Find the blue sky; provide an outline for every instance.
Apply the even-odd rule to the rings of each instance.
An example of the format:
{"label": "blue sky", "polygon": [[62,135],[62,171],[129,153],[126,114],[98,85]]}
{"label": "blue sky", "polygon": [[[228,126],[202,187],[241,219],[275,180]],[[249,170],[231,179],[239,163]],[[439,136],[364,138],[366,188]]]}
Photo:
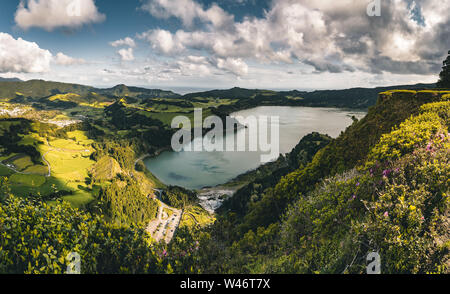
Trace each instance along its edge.
{"label": "blue sky", "polygon": [[[449,36],[450,18],[447,12],[450,4],[444,3],[437,4],[435,0],[387,0],[382,2],[381,16],[368,16],[366,10],[369,0],[316,1],[310,0],[114,0],[7,0],[0,3],[0,77],[37,78],[106,87],[121,83],[131,85],[172,89],[179,87],[190,88],[224,88],[236,86],[253,88],[288,89],[312,89],[343,88],[361,86],[367,87],[435,81],[446,52],[450,49]],[[78,16],[66,15],[68,5],[75,5]]]}

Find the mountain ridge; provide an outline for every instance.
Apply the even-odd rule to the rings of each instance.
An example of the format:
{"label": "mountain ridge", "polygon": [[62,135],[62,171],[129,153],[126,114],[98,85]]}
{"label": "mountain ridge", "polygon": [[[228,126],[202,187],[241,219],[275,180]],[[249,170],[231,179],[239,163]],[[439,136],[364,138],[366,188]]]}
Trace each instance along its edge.
{"label": "mountain ridge", "polygon": [[15,80],[7,80],[0,78],[0,98],[13,98],[20,96],[34,99],[39,98],[49,97],[54,95],[71,93],[79,95],[88,95],[94,93],[107,96],[116,97],[129,97],[141,99],[157,98],[178,99],[183,99],[191,101],[208,98],[219,99],[234,99],[247,101],[248,107],[258,103],[265,104],[294,105],[299,106],[322,107],[359,108],[363,109],[375,105],[378,98],[378,93],[396,89],[407,89],[416,90],[431,89],[435,87],[435,84],[424,84],[406,85],[366,88],[361,87],[336,90],[325,90],[305,91],[293,90],[279,91],[260,89],[249,89],[237,87],[221,90],[213,90],[201,92],[196,92],[183,95],[178,94],[172,91],[131,86],[121,84],[108,88],[99,88],[87,85],[38,80],[21,81]]}

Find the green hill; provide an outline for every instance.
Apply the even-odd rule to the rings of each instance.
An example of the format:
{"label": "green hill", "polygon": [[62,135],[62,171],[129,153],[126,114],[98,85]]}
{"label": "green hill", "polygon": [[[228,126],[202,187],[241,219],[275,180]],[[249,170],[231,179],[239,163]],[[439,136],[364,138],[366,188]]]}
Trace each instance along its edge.
{"label": "green hill", "polygon": [[89,86],[75,84],[55,82],[39,80],[31,80],[26,82],[18,81],[0,81],[0,99],[13,98],[20,96],[35,99],[54,96],[54,95],[71,93],[83,96],[94,93],[112,97],[129,96],[143,99],[146,98],[176,98],[180,96],[172,92],[155,89],[149,89],[133,87],[129,87],[121,85],[112,88],[102,89]]}
{"label": "green hill", "polygon": [[2,81],[9,82],[21,82],[22,80],[18,78],[4,78],[0,77],[0,82],[4,82]]}
{"label": "green hill", "polygon": [[290,105],[320,107],[335,107],[363,109],[375,105],[378,98],[378,93],[390,90],[399,89],[409,89],[416,90],[431,89],[435,87],[435,84],[418,84],[416,85],[408,85],[384,87],[372,88],[358,88],[339,90],[322,90],[310,92],[293,90],[294,91],[280,91],[282,92],[264,90],[236,88],[225,90],[217,90],[188,94],[183,96],[183,99],[192,100],[208,98],[217,99],[239,99],[239,102],[232,106],[237,109],[258,106],[263,104],[272,105]]}
{"label": "green hill", "polygon": [[377,251],[382,255],[382,273],[448,273],[450,268],[450,238],[448,234],[450,212],[449,187],[450,169],[449,161],[450,92],[399,90],[381,93],[376,105],[369,109],[368,115],[348,128],[342,135],[317,152],[306,164],[276,180],[275,184],[265,187],[257,180],[249,184],[227,201],[219,212],[216,223],[208,230],[201,243],[202,252],[195,257],[196,264],[200,264],[200,272],[255,273],[364,273],[366,269],[366,257],[369,252]]}

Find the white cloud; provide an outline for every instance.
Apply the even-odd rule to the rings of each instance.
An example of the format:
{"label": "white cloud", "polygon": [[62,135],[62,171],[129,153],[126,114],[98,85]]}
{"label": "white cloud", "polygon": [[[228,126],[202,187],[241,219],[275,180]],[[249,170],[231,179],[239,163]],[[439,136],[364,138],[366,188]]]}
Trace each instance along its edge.
{"label": "white cloud", "polygon": [[5,33],[0,33],[0,73],[37,73],[48,72],[50,69],[50,63],[52,59],[52,54],[47,50],[42,49],[35,43],[26,41],[20,38],[16,39],[10,35]]}
{"label": "white cloud", "polygon": [[232,73],[238,76],[244,76],[248,74],[248,66],[242,59],[228,58],[224,59],[220,58],[217,61],[217,66],[219,69],[223,69]]}
{"label": "white cloud", "polygon": [[328,1],[306,0],[274,0],[271,7],[262,18],[247,17],[240,21],[234,21],[234,17],[213,3],[208,10],[194,0],[148,0],[142,8],[156,17],[162,18],[175,17],[181,20],[186,28],[173,32],[159,29],[146,32],[142,36],[149,41],[154,49],[166,55],[173,56],[180,53],[207,52],[216,62],[217,67],[239,75],[247,73],[244,65],[248,59],[263,63],[275,64],[300,62],[311,67],[316,72],[329,72],[333,73],[361,71],[378,74],[383,72],[426,75],[434,73],[439,70],[441,60],[447,53],[450,40],[450,4],[438,4],[433,0],[416,1],[416,8],[420,5],[426,25],[418,23],[410,6],[403,0],[387,0],[382,2],[382,17],[369,17],[366,12],[368,2],[352,0]]}
{"label": "white cloud", "polygon": [[111,46],[114,47],[123,47],[121,46],[132,47],[132,48],[136,47],[136,43],[135,42],[132,38],[128,37],[124,38],[126,39],[121,39],[110,43]]}
{"label": "white cloud", "polygon": [[181,52],[184,48],[184,45],[178,40],[176,36],[173,36],[171,32],[161,29],[157,29],[142,33],[137,37],[144,39],[151,43],[153,49],[157,50],[157,51],[167,55],[172,55],[172,54]]}
{"label": "white cloud", "polygon": [[87,62],[83,59],[79,59],[73,58],[64,54],[60,52],[56,54],[56,55],[54,58],[54,62],[59,65],[67,66],[84,64]]}
{"label": "white cloud", "polygon": [[216,4],[212,4],[210,8],[206,10],[198,3],[192,0],[149,0],[140,8],[151,13],[154,17],[163,18],[175,17],[181,19],[184,25],[188,26],[192,26],[196,19],[212,24],[215,27],[223,27],[234,22],[234,17],[226,12]]}
{"label": "white cloud", "polygon": [[127,49],[122,49],[117,52],[120,57],[122,61],[133,61],[135,59],[134,55],[133,48],[129,48]]}
{"label": "white cloud", "polygon": [[104,21],[106,16],[98,11],[97,7],[94,0],[21,0],[19,5],[15,14],[15,23],[21,28],[26,30],[33,27],[42,28],[46,30],[51,31],[57,28],[77,28],[89,23],[98,23]]}

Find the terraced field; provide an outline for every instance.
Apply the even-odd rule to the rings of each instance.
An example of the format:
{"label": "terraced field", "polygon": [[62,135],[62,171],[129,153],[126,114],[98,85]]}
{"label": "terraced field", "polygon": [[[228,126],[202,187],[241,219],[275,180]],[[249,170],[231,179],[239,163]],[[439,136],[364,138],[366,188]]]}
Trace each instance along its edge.
{"label": "terraced field", "polygon": [[88,172],[95,163],[89,158],[93,151],[91,145],[93,141],[88,139],[84,132],[81,131],[69,132],[69,139],[43,138],[36,134],[32,134],[24,136],[21,142],[22,145],[34,145],[41,154],[42,164],[34,164],[29,155],[21,154],[12,154],[8,156],[0,157],[0,175],[10,175],[11,191],[20,196],[25,197],[31,194],[38,195],[47,196],[58,192],[65,191],[62,198],[77,207],[81,207],[93,200],[92,194],[86,184],[86,180],[89,176]]}

